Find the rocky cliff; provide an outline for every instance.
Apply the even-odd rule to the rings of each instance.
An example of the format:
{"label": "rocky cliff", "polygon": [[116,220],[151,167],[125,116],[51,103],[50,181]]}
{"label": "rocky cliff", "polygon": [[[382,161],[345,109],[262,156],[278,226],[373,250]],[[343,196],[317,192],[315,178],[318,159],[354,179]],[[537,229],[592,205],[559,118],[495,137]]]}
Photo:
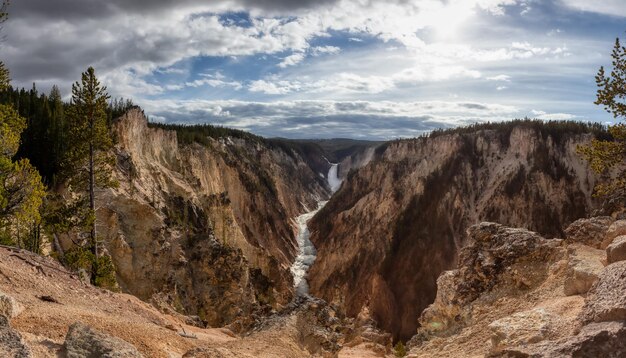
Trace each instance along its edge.
{"label": "rocky cliff", "polygon": [[392,142],[378,148],[371,163],[348,175],[342,187],[310,224],[311,238],[318,251],[318,258],[310,272],[311,294],[342,306],[349,316],[369,315],[384,329],[393,333],[396,338],[407,339],[414,334],[418,326],[418,315],[435,299],[437,279],[440,273],[456,265],[459,248],[464,244],[465,228],[482,221],[491,221],[536,231],[551,238],[563,236],[562,227],[589,213],[595,204],[591,194],[595,179],[576,152],[577,146],[593,138],[585,125],[544,124],[539,122],[520,121],[502,125],[438,133],[429,137]]}
{"label": "rocky cliff", "polygon": [[180,144],[176,132],[152,127],[139,109],[128,112],[113,124],[117,162],[115,175],[120,187],[98,192],[98,220],[103,242],[117,269],[117,277],[123,291],[153,302],[162,308],[199,316],[202,321],[212,326],[222,326],[242,317],[251,319],[261,311],[279,307],[290,301],[293,294],[293,285],[289,267],[297,253],[295,217],[315,207],[318,201],[330,195],[325,182],[296,151],[275,145],[255,136],[240,138],[225,136],[218,138],[204,137],[202,143]]}
{"label": "rocky cliff", "polygon": [[534,232],[522,229],[505,227],[494,223],[482,223],[469,228],[467,246],[460,251],[458,268],[443,273],[437,281],[438,289],[435,302],[426,309],[420,317],[421,327],[410,342],[410,357],[451,357],[474,356],[497,357],[623,357],[626,353],[625,299],[623,293],[626,282],[625,240],[626,221],[607,216],[577,220],[565,230],[565,239],[547,239]]}

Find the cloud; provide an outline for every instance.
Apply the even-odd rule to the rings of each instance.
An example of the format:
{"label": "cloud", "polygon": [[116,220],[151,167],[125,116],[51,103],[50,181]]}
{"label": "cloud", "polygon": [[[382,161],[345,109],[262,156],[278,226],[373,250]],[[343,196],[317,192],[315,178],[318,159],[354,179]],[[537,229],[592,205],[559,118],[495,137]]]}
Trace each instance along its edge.
{"label": "cloud", "polygon": [[544,120],[572,120],[577,118],[578,116],[572,114],[564,113],[548,113],[544,111],[536,110],[532,110],[531,113],[533,114],[534,118]]}
{"label": "cloud", "polygon": [[201,74],[201,78],[194,81],[184,83],[186,87],[194,87],[209,86],[215,88],[222,88],[229,87],[238,90],[242,89],[243,87],[242,83],[237,81],[224,81],[225,76],[218,72],[214,74]]}
{"label": "cloud", "polygon": [[340,52],[342,50],[338,47],[334,46],[316,46],[318,47],[313,47],[311,50],[312,55],[315,56],[320,56],[326,54],[336,54]]}
{"label": "cloud", "polygon": [[621,17],[626,17],[626,7],[623,0],[605,0],[599,1],[577,0],[561,0],[563,4],[574,9],[587,12],[591,12],[603,14],[612,16]]}
{"label": "cloud", "polygon": [[206,101],[202,100],[184,101],[163,100],[165,101],[149,101],[143,104],[150,117],[170,123],[210,123],[243,129],[269,137],[311,138],[352,137],[357,136],[372,139],[385,139],[416,136],[436,128],[453,126],[480,121],[492,121],[512,118],[518,111],[516,107],[493,104],[465,102],[425,101],[420,102],[362,101],[286,101],[264,102],[228,101]]}
{"label": "cloud", "polygon": [[[384,41],[394,41],[413,47],[423,45],[423,41],[416,36],[416,31],[440,23],[439,18],[458,8],[469,14],[478,8],[496,14],[502,12],[502,5],[513,4],[515,0],[468,0],[461,3],[447,3],[430,0],[391,0],[385,3],[338,0],[313,1],[269,0],[217,0],[209,3],[199,0],[181,0],[174,3],[170,0],[113,0],[105,2],[97,0],[62,0],[50,1],[20,0],[11,5],[12,19],[6,26],[7,42],[3,54],[16,79],[25,84],[35,81],[61,80],[62,84],[69,83],[86,67],[93,65],[102,73],[117,71],[143,75],[186,59],[202,56],[244,56],[258,54],[275,54],[287,51],[293,51],[278,65],[283,68],[295,65],[303,60],[312,39],[329,35],[327,31],[344,31],[376,37]],[[221,16],[235,11],[247,12],[250,16],[249,26],[238,26],[222,21]],[[317,46],[311,54],[336,53],[336,46]],[[447,17],[446,24],[452,25],[453,19]]]}
{"label": "cloud", "polygon": [[301,52],[297,53],[295,53],[291,55],[284,58],[282,62],[278,64],[278,67],[285,68],[289,66],[293,66],[303,61],[305,57],[305,54]]}
{"label": "cloud", "polygon": [[487,80],[492,81],[499,81],[510,82],[511,78],[510,76],[502,74],[502,75],[491,76],[486,78]]}
{"label": "cloud", "polygon": [[[581,78],[595,72],[605,52],[611,49],[599,37],[608,31],[577,31],[579,15],[562,7],[613,15],[626,13],[620,6],[621,1],[608,0],[592,6],[581,0],[558,0],[555,9],[560,11],[558,16],[551,14],[543,0],[391,0],[387,1],[351,0],[213,0],[109,0],[19,0],[12,3],[10,21],[5,25],[1,56],[11,70],[15,85],[29,87],[33,81],[42,89],[58,83],[66,91],[88,66],[93,66],[113,96],[134,97],[136,103],[150,103],[154,118],[185,121],[219,118],[256,128],[277,126],[275,121],[246,113],[236,122],[236,115],[245,108],[252,108],[273,118],[275,111],[295,112],[286,104],[298,100],[338,100],[329,113],[326,104],[300,103],[309,111],[321,111],[306,115],[313,129],[318,118],[326,128],[335,125],[324,116],[359,127],[351,118],[378,119],[378,123],[406,123],[419,118],[420,122],[447,125],[486,118],[510,118],[511,114],[486,115],[480,109],[458,104],[455,114],[437,114],[422,101],[422,107],[401,113],[387,113],[389,104],[405,108],[417,98],[424,101],[456,95],[466,103],[498,102],[525,106],[523,114],[534,106],[551,111],[539,116],[566,117],[558,108],[568,102],[568,110],[583,118],[569,103],[589,102]],[[157,104],[165,105],[169,96],[189,101],[170,105],[175,109],[158,111]],[[249,102],[225,102],[220,105],[197,101],[199,97],[216,101],[224,98]],[[284,103],[276,106],[255,102],[269,97]],[[578,87],[559,93],[557,84],[573,84]],[[607,17],[589,16],[590,24],[597,24]],[[520,18],[519,13],[531,7],[533,11]],[[307,123],[299,123],[295,128],[305,128]],[[513,77],[517,85],[508,86]],[[199,75],[199,70],[213,75]],[[450,103],[441,107],[450,110]]]}

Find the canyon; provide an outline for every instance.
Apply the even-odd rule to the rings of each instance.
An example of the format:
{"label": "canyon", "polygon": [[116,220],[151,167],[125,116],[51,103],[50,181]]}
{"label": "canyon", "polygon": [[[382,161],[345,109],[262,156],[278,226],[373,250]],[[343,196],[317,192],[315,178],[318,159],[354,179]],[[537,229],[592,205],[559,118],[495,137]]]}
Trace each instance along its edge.
{"label": "canyon", "polygon": [[[550,322],[549,330],[532,342],[562,342],[549,349],[563,349],[579,332],[558,328],[570,324],[585,328],[588,322],[578,318],[609,257],[619,257],[618,229],[608,229],[623,214],[601,209],[601,202],[591,194],[598,179],[577,152],[577,148],[606,133],[582,124],[521,121],[436,132],[424,137],[382,143],[344,140],[330,141],[298,141],[267,139],[236,131],[204,137],[197,141],[182,140],[178,132],[150,123],[141,110],[135,108],[113,122],[116,187],[97,191],[97,218],[105,251],[114,261],[120,294],[91,287],[50,259],[40,259],[22,250],[1,252],[5,281],[0,280],[0,291],[27,308],[6,326],[22,336],[20,343],[44,357],[69,349],[74,334],[119,337],[144,356],[213,357],[279,356],[386,357],[402,352],[392,348],[396,342],[406,342],[412,357],[514,354],[513,352],[536,352],[510,337],[523,333],[505,331],[526,319],[544,319],[545,312],[526,312],[534,305],[545,307],[549,315],[565,315],[569,321]],[[44,314],[47,306],[35,297],[50,296],[67,306]],[[42,268],[19,277],[24,265]],[[65,250],[73,244],[64,235],[59,242]],[[593,274],[576,269],[593,266]],[[63,317],[51,328],[54,315]],[[92,300],[103,304],[90,308]],[[492,346],[479,343],[491,339]],[[578,220],[593,215],[610,215]],[[622,328],[614,327],[618,338]]]}
{"label": "canyon", "polygon": [[368,164],[348,174],[341,188],[310,223],[311,239],[318,251],[318,257],[310,272],[310,288],[313,295],[338,305],[350,316],[369,315],[385,330],[393,333],[396,339],[407,340],[416,333],[419,314],[436,298],[436,281],[441,273],[456,266],[459,249],[465,245],[465,229],[484,220],[536,231],[549,237],[562,237],[564,228],[571,222],[590,213],[598,204],[591,195],[596,178],[576,151],[578,146],[589,142],[593,136],[581,127],[578,131],[557,129],[556,124],[519,121],[511,124],[464,131],[450,131],[428,137],[390,142],[377,148]]}

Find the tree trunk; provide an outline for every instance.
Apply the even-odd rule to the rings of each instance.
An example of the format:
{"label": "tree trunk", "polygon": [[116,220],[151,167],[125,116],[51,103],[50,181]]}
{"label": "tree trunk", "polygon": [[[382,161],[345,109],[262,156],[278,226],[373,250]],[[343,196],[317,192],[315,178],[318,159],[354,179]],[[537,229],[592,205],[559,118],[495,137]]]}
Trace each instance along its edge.
{"label": "tree trunk", "polygon": [[59,256],[59,259],[62,260],[64,259],[64,251],[60,243],[58,236],[56,232],[53,232],[53,242],[55,249],[57,252]]}
{"label": "tree trunk", "polygon": [[90,205],[91,213],[94,215],[91,230],[91,239],[92,251],[94,258],[92,273],[91,278],[93,284],[95,284],[98,269],[97,265],[98,259],[98,247],[97,243],[96,220],[95,193],[94,194],[95,180],[94,155],[94,151],[93,144],[90,144],[89,151],[89,185]]}

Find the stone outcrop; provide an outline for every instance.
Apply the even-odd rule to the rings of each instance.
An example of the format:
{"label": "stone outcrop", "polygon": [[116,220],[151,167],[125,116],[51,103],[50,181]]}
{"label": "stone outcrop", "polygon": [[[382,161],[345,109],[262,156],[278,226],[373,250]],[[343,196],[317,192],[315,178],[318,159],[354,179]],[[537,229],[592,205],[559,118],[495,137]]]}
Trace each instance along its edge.
{"label": "stone outcrop", "polygon": [[611,264],[620,261],[626,260],[626,235],[621,235],[614,238],[612,242],[608,245],[606,249],[607,259],[607,263]]}
{"label": "stone outcrop", "polygon": [[438,290],[435,302],[424,310],[419,320],[421,325],[420,334],[427,336],[447,336],[457,332],[467,321],[471,313],[471,303],[479,298],[485,292],[498,292],[525,291],[537,286],[544,281],[549,272],[550,264],[557,257],[564,256],[563,250],[559,248],[559,240],[546,240],[536,233],[521,229],[508,228],[494,223],[482,223],[468,228],[469,243],[461,251],[459,258],[459,269],[446,272],[438,279]]}
{"label": "stone outcrop", "polygon": [[604,267],[603,261],[607,258],[604,250],[600,250],[589,246],[578,244],[572,244],[567,247],[568,257],[568,261],[566,275],[564,285],[564,293],[567,295],[585,294],[597,280]]}
{"label": "stone outcrop", "polygon": [[542,308],[538,308],[529,311],[519,312],[507,317],[494,321],[488,326],[492,333],[491,340],[492,346],[497,347],[501,345],[515,346],[522,345],[526,345],[539,342],[549,338],[550,333],[558,329],[564,328],[559,326],[559,317]]}
{"label": "stone outcrop", "polygon": [[24,309],[24,307],[12,297],[0,292],[0,316],[3,316],[9,319],[15,317],[21,313]]}
{"label": "stone outcrop", "polygon": [[614,220],[608,216],[603,216],[601,217],[583,218],[574,222],[565,229],[566,240],[571,243],[578,243],[597,248],[603,248],[603,243],[609,232],[609,228],[611,227]]}
{"label": "stone outcrop", "polygon": [[626,220],[615,220],[609,227],[606,232],[606,234],[602,244],[603,249],[613,242],[614,239],[619,236],[626,235]]}
{"label": "stone outcrop", "polygon": [[31,358],[32,356],[30,349],[25,344],[20,334],[11,327],[7,317],[0,315],[0,356],[4,357],[23,358]]}
{"label": "stone outcrop", "polygon": [[[568,240],[548,240],[535,233],[491,223],[483,223],[468,228],[468,244],[460,251],[458,268],[444,273],[439,277],[437,299],[420,315],[421,326],[410,342],[410,357],[462,356],[513,357],[626,357],[625,331],[626,327],[626,261],[619,261],[605,266],[605,251],[598,248],[606,231],[600,235],[594,230],[584,231],[594,238],[586,238],[580,229],[575,244]],[[604,220],[600,219],[580,221],[576,224],[578,228]],[[487,339],[491,339],[491,346],[487,347],[482,343]]]}
{"label": "stone outcrop", "polygon": [[533,345],[519,346],[502,350],[491,354],[487,357],[494,358],[558,358],[581,357],[597,357],[618,358],[623,357],[626,353],[626,322],[604,322],[602,323],[594,323],[584,326],[581,330],[579,334],[565,339]]}
{"label": "stone outcrop", "polygon": [[585,302],[581,319],[584,323],[626,320],[626,280],[626,261],[621,261],[608,265],[600,274],[598,280],[589,292]]}
{"label": "stone outcrop", "polygon": [[565,238],[563,228],[573,221],[589,214],[596,204],[591,194],[596,178],[576,151],[577,146],[591,140],[592,134],[552,134],[549,126],[539,129],[521,125],[505,129],[493,129],[444,134],[428,138],[390,142],[377,148],[370,163],[347,175],[342,187],[310,223],[312,241],[318,250],[318,259],[309,272],[311,293],[328,301],[339,304],[349,316],[357,316],[365,307],[381,328],[393,333],[395,338],[408,339],[418,327],[416,316],[435,299],[437,279],[441,273],[454,267],[457,262],[459,249],[464,245],[465,230],[472,225],[484,221],[498,222],[506,225],[524,227],[550,238]]}
{"label": "stone outcrop", "polygon": [[67,358],[101,357],[106,358],[141,358],[143,357],[134,346],[118,338],[97,331],[81,323],[78,322],[70,326],[64,345]]}

